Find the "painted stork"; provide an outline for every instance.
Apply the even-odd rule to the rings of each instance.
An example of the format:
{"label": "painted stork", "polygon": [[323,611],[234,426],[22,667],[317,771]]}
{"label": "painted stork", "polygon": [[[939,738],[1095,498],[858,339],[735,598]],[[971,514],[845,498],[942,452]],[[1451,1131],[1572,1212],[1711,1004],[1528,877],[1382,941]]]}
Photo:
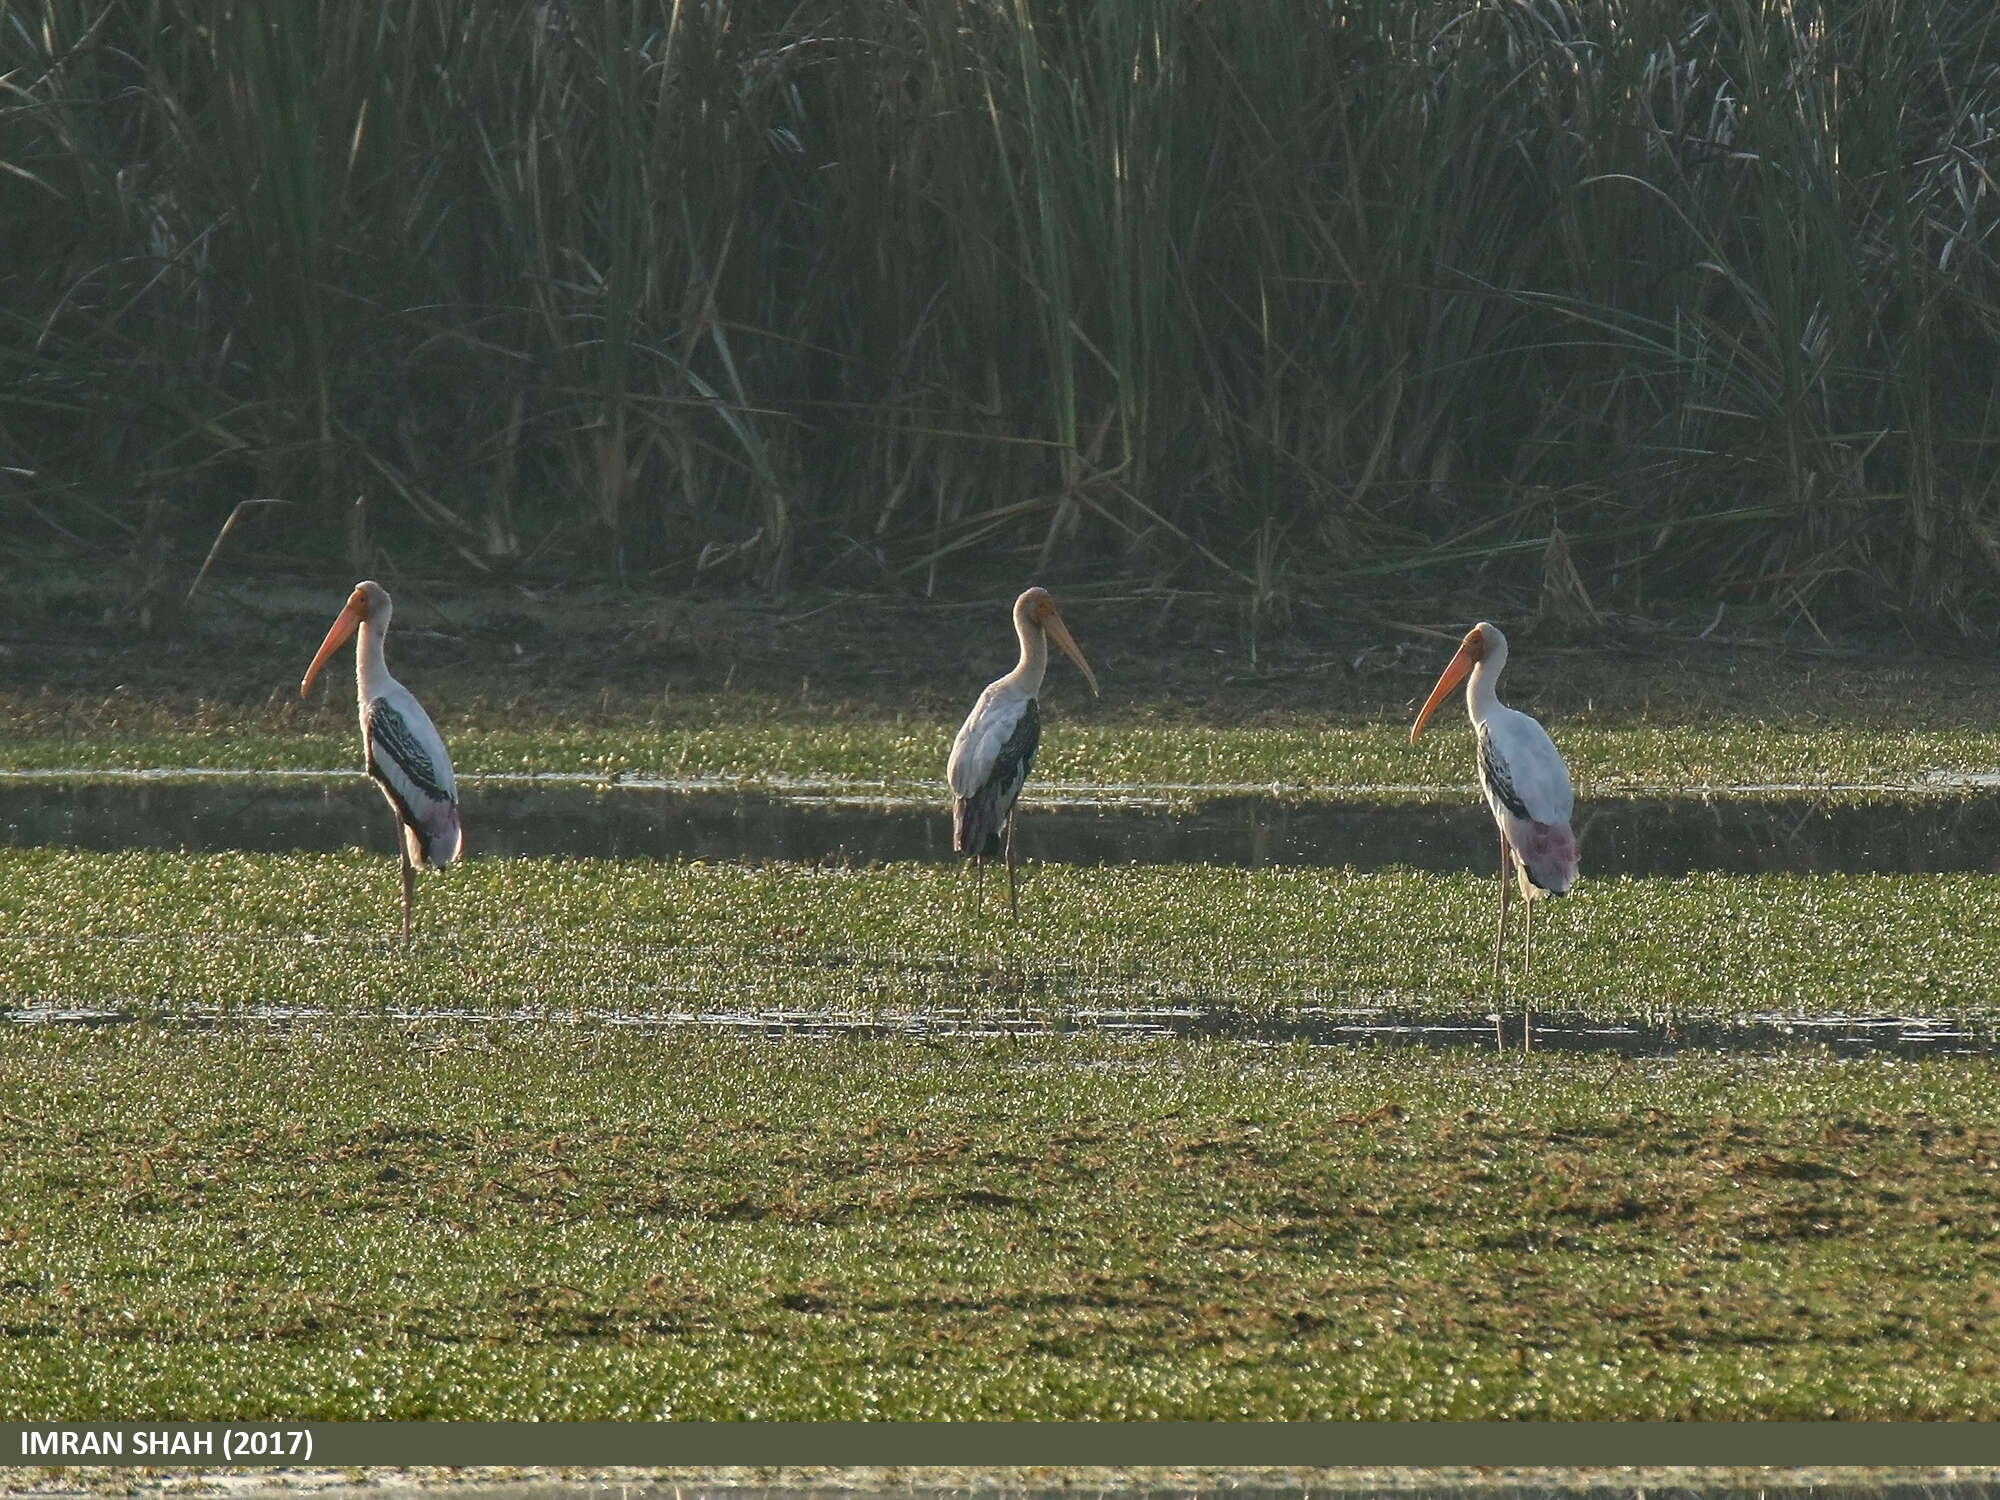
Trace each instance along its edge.
{"label": "painted stork", "polygon": [[1014,669],[986,687],[956,735],[948,762],[947,779],[954,798],[954,851],[974,858],[976,894],[983,882],[983,861],[1005,850],[1011,912],[1018,916],[1013,850],[1016,804],[1039,747],[1040,722],[1037,698],[1045,676],[1050,637],[1083,672],[1095,695],[1099,690],[1095,675],[1068,631],[1050,594],[1038,586],[1021,593],[1013,606],[1013,621],[1021,653]]}
{"label": "painted stork", "polygon": [[301,697],[307,695],[327,658],[359,629],[356,653],[359,714],[368,774],[380,786],[400,824],[404,943],[410,942],[416,868],[445,868],[461,853],[463,841],[455,779],[445,744],[420,702],[388,672],[384,657],[384,641],[392,613],[391,597],[377,582],[358,583],[315,655],[301,683]]}
{"label": "painted stork", "polygon": [[[1578,846],[1570,826],[1574,797],[1566,765],[1546,731],[1534,718],[1499,703],[1496,684],[1507,658],[1507,640],[1496,626],[1482,621],[1469,631],[1424,704],[1411,731],[1412,745],[1444,698],[1467,677],[1467,710],[1477,736],[1479,780],[1500,835],[1500,912],[1494,957],[1495,985],[1500,979],[1511,875],[1517,878],[1528,909],[1522,973],[1526,974],[1532,951],[1532,914],[1537,898],[1566,894],[1578,875]],[[1524,1051],[1529,1047],[1528,1020],[1524,1014]]]}

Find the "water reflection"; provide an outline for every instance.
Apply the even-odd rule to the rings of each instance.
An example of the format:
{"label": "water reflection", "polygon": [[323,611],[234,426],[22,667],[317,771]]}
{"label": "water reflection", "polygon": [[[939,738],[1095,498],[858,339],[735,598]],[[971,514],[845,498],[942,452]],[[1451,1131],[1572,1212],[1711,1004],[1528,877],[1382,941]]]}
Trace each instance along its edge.
{"label": "water reflection", "polygon": [[[654,1034],[697,1030],[770,1041],[899,1040],[978,1042],[1006,1039],[1098,1037],[1132,1041],[1194,1039],[1264,1046],[1519,1050],[1522,1013],[1427,1014],[1391,1007],[1302,1007],[1255,1011],[1225,1006],[1062,1007],[1043,1014],[973,1011],[951,1006],[867,1011],[771,1008],[738,1010],[566,1012],[563,1020]],[[1532,1020],[1534,1051],[1654,1058],[1693,1052],[1748,1054],[1812,1052],[1827,1058],[1990,1056],[2000,1040],[1988,1026],[1929,1016],[1754,1016],[1743,1019],[1609,1021],[1573,1012],[1536,1012]],[[251,1006],[145,1013],[155,1024],[200,1029],[247,1026],[286,1030],[353,1022],[351,1013],[316,1008]],[[433,1007],[381,1012],[380,1019],[404,1027],[548,1024],[545,1011],[491,1011]],[[137,1008],[24,1005],[0,1010],[10,1024],[100,1027],[136,1024],[142,1016]]]}
{"label": "water reflection", "polygon": [[[564,784],[474,783],[463,788],[469,855],[866,862],[943,860],[951,856],[945,807],[835,803],[759,794]],[[1667,876],[1691,873],[1919,873],[2000,871],[2000,792],[1980,791],[1958,797],[1840,804],[1796,799],[1608,799],[1579,806],[1577,823],[1590,876]],[[1080,865],[1193,863],[1483,872],[1498,862],[1495,835],[1483,805],[1289,805],[1265,797],[1211,799],[1195,812],[1118,805],[1025,807],[1020,822],[1021,849],[1028,858]],[[182,851],[333,851],[359,845],[393,851],[391,819],[378,793],[363,780],[271,776],[204,780],[24,780],[0,785],[0,844]]]}

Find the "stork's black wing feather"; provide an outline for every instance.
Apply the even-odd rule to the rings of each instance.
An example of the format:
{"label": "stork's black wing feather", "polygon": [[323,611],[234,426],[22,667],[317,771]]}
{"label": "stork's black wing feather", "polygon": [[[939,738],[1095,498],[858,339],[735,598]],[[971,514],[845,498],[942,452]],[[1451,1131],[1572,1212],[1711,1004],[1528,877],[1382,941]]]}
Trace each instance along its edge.
{"label": "stork's black wing feather", "polygon": [[1002,853],[1002,840],[1007,819],[1033,766],[1041,735],[1037,701],[1027,699],[1017,725],[1002,745],[984,782],[970,795],[956,799],[954,806],[954,850],[959,853],[992,857]]}
{"label": "stork's black wing feather", "polygon": [[386,698],[377,698],[369,704],[366,727],[369,743],[371,767],[378,754],[391,762],[409,781],[415,790],[434,800],[448,802],[453,800],[424,746],[399,713]]}
{"label": "stork's black wing feather", "polygon": [[434,846],[441,833],[449,838],[450,848],[442,857],[446,862],[454,858],[459,845],[454,792],[446,786],[432,758],[405,718],[385,696],[370,701],[364,723],[369,776],[377,783],[394,808],[399,822],[415,841],[413,856],[426,865],[438,857]]}
{"label": "stork's black wing feather", "polygon": [[1516,817],[1532,821],[1528,808],[1513,786],[1511,776],[1505,763],[1494,750],[1491,736],[1485,725],[1480,724],[1478,734],[1479,769],[1482,781],[1494,797]]}

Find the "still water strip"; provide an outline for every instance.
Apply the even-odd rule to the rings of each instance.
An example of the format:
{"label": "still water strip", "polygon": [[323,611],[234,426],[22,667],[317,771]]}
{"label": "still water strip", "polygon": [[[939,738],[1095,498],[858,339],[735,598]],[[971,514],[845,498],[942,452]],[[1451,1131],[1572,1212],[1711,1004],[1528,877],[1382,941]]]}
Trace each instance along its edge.
{"label": "still water strip", "polygon": [[[843,864],[950,860],[949,811],[939,802],[537,779],[468,782],[462,790],[469,857],[579,857]],[[1575,820],[1590,877],[1668,877],[1691,874],[1918,874],[2000,872],[2000,789],[1894,801],[1772,796],[1718,799],[1625,797],[1580,801]],[[1024,858],[1075,865],[1182,864],[1485,872],[1498,862],[1494,828],[1482,804],[1470,793],[1452,803],[1360,800],[1302,804],[1267,795],[1212,796],[1191,809],[1168,800],[1071,801],[1022,806],[1018,843]],[[345,775],[175,778],[17,777],[0,780],[0,846],[184,852],[336,852],[358,846],[393,853],[393,824],[379,794],[362,777]]]}
{"label": "still water strip", "polygon": [[[1295,1007],[1275,1013],[1224,1006],[1064,1007],[1038,1014],[973,1011],[949,1007],[871,1011],[770,1007],[741,1010],[389,1010],[368,1018],[410,1028],[468,1025],[605,1027],[655,1034],[690,1031],[782,1042],[912,1040],[967,1043],[1044,1038],[1124,1041],[1197,1040],[1261,1047],[1332,1047],[1511,1050],[1521,1045],[1521,1012],[1419,1013],[1396,1007]],[[1533,1047],[1541,1051],[1657,1059],[1691,1052],[1754,1055],[1810,1053],[1826,1059],[2000,1056],[2000,1033],[1944,1017],[1879,1015],[1793,1017],[1770,1013],[1731,1021],[1658,1019],[1617,1021],[1555,1011],[1533,1015]],[[184,1028],[250,1027],[295,1031],[355,1021],[353,1013],[320,1008],[256,1006],[163,1011],[121,1006],[59,1007],[0,994],[0,1022],[31,1026],[115,1027],[140,1022]]]}

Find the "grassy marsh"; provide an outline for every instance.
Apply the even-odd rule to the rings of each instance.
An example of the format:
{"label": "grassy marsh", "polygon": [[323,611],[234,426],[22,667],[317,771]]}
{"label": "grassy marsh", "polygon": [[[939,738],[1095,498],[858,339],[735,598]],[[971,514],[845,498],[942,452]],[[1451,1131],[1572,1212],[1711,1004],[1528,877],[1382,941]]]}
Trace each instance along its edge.
{"label": "grassy marsh", "polygon": [[[651,599],[630,593],[568,590],[525,603],[514,591],[486,590],[443,600],[404,594],[390,644],[390,664],[431,710],[462,774],[574,773],[720,780],[751,786],[820,781],[928,794],[938,790],[952,735],[980,687],[1012,662],[1005,596],[957,607],[833,595],[793,613],[735,602]],[[1398,628],[1306,608],[1257,647],[1232,600],[1169,596],[1066,601],[1067,615],[1106,686],[1100,701],[1061,663],[1043,693],[1047,730],[1030,795],[1054,786],[1252,786],[1299,798],[1336,799],[1358,788],[1404,787],[1414,796],[1458,796],[1472,779],[1472,746],[1461,715],[1447,715],[1413,748],[1406,731],[1464,621]],[[1710,644],[1688,627],[1575,646],[1522,631],[1502,688],[1508,701],[1545,719],[1585,796],[1769,783],[1803,786],[1916,785],[1929,775],[2000,769],[2000,736],[1982,705],[2000,699],[2000,666],[1986,657],[1926,658],[1799,649],[1774,638]],[[343,595],[267,589],[253,603],[190,618],[185,635],[149,644],[115,628],[76,626],[71,595],[28,587],[0,672],[0,769],[353,769],[359,762],[350,691],[338,673],[306,703],[296,696],[300,672]]]}
{"label": "grassy marsh", "polygon": [[1071,1042],[782,1044],[594,1029],[356,1025],[314,1031],[8,1028],[0,1037],[11,1107],[0,1117],[5,1415],[424,1417],[1488,1417],[1994,1417],[2000,1321],[2000,1077],[1990,1064],[1845,1064],[1690,1057],[1661,1062],[1309,1051]]}
{"label": "grassy marsh", "polygon": [[[1737,1026],[1757,1016],[1926,1015],[1962,1025],[1981,1055],[1844,1062],[1813,1046],[1625,1061],[1598,1055],[1117,1038],[1103,1013],[1158,1008],[1266,1019],[1349,1010],[1462,1020],[1489,1010],[1492,873],[1028,864],[1020,923],[962,916],[956,867],[475,858],[422,886],[417,948],[395,945],[395,861],[386,853],[192,855],[0,849],[0,1011],[128,1011],[129,1025],[0,1025],[1,1381],[9,1415],[664,1416],[1998,1417],[2000,1074],[1991,1058],[2000,880],[1986,875],[1589,879],[1537,921],[1537,972],[1507,982],[1506,1013]],[[486,632],[406,631],[390,659],[437,713],[463,772],[557,770],[935,787],[952,727],[995,663],[992,620],[926,614],[906,653],[884,657],[868,622],[755,625],[664,661],[658,636],[547,630],[541,658],[517,658]],[[1720,781],[1888,782],[2000,764],[1980,707],[2000,681],[1985,663],[1842,659],[1686,643],[1641,661],[1543,644],[1509,671],[1509,698],[1549,720],[1587,795]],[[1055,681],[1040,783],[1253,783],[1320,798],[1375,781],[1465,798],[1472,752],[1461,722],[1408,748],[1407,721],[1446,650],[1305,627],[1250,673],[1228,628],[1197,617],[1176,651],[1146,653],[1145,620],[1107,608],[1083,642],[1113,691],[1102,705]],[[101,636],[0,657],[0,764],[352,768],[358,758],[345,688],[299,705],[295,677],[337,600],[244,635],[213,621],[152,659]],[[749,1039],[674,1018],[918,1018],[921,1038]],[[388,819],[372,802],[353,839],[386,850]]]}
{"label": "grassy marsh", "polygon": [[[395,865],[387,856],[101,854],[33,850],[0,854],[0,997],[10,1006],[104,1007],[154,1014],[295,1010],[370,1015],[387,1006],[552,1018],[788,1011],[823,1014],[916,1013],[1058,1019],[1078,1011],[1170,1005],[1277,1017],[1326,1006],[1435,1016],[1481,1014],[1491,1005],[1492,876],[1264,868],[1029,866],[1019,926],[1007,920],[991,879],[983,917],[959,915],[970,882],[952,865],[901,865],[868,869],[594,860],[474,860],[421,886],[417,947],[394,943]],[[2000,1015],[1988,976],[2000,968],[2000,878],[1953,876],[1745,877],[1588,881],[1537,921],[1537,969],[1508,979],[1507,1004],[1613,1021],[1737,1021],[1752,1016],[1926,1015],[1990,1026]]]}

